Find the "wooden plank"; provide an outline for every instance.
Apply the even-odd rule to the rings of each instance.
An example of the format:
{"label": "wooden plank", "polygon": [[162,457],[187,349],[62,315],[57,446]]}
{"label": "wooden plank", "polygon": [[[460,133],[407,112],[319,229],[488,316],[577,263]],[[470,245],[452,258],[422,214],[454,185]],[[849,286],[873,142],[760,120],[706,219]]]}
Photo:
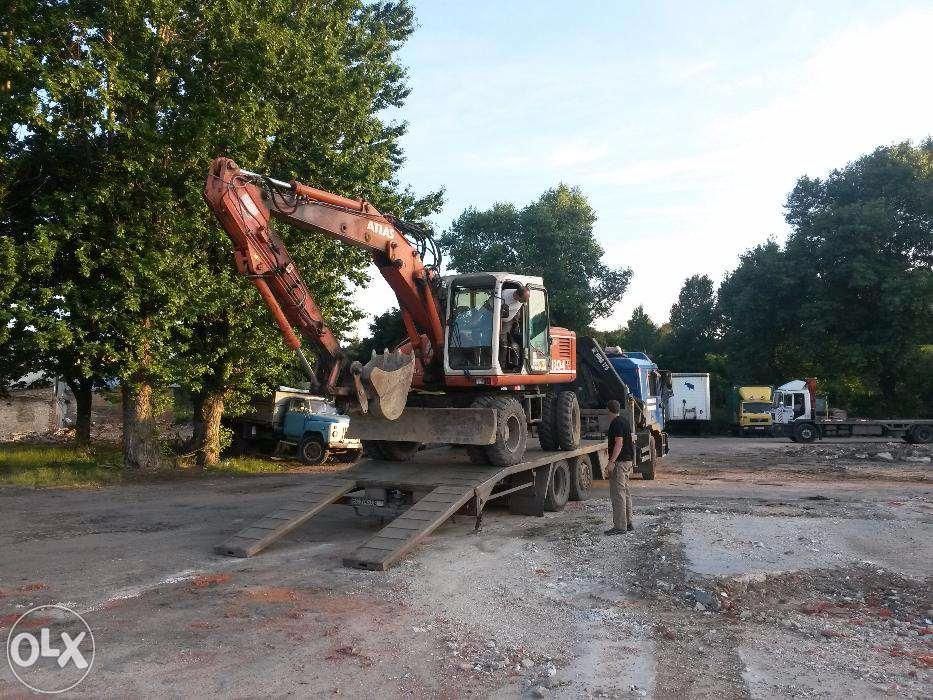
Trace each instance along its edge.
{"label": "wooden plank", "polygon": [[[315,499],[310,498],[300,507],[292,503],[242,530],[224,543],[215,547],[215,552],[229,556],[246,557],[252,556],[295,529],[329,505],[356,488],[356,482],[352,480],[329,480],[323,487],[319,485],[308,492],[316,495]],[[276,525],[271,521],[279,521]]]}

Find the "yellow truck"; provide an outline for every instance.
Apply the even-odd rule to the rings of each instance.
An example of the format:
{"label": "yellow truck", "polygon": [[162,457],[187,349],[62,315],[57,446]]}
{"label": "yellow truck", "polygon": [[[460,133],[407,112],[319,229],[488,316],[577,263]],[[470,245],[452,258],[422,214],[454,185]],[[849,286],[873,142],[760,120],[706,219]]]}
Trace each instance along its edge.
{"label": "yellow truck", "polygon": [[773,420],[771,412],[773,390],[771,386],[736,386],[733,393],[735,428],[737,434],[745,436],[752,432],[771,434],[773,425]]}

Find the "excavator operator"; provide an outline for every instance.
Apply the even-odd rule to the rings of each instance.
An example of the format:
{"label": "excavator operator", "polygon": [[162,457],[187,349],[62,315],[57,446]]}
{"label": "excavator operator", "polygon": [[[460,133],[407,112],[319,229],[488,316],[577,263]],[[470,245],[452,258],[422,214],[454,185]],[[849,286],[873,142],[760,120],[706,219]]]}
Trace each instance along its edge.
{"label": "excavator operator", "polygon": [[523,305],[527,303],[530,297],[530,290],[527,285],[503,290],[500,299],[502,305],[500,312],[500,365],[504,371],[521,371],[523,363],[522,323],[521,312]]}

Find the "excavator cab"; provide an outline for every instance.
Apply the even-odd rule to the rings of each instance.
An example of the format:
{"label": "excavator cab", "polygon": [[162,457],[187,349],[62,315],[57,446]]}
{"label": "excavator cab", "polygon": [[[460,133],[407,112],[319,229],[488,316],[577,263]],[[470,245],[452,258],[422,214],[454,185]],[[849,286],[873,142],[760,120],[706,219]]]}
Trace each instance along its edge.
{"label": "excavator cab", "polygon": [[481,385],[488,382],[482,377],[510,375],[545,374],[551,370],[550,329],[547,295],[540,278],[498,273],[479,273],[452,276],[445,279],[447,305],[445,374],[472,379],[472,384]]}

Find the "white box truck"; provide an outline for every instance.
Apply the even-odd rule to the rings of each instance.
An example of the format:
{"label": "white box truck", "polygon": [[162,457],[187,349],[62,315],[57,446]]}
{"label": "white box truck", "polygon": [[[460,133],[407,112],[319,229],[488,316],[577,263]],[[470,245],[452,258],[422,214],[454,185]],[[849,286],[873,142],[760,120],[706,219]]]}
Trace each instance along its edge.
{"label": "white box truck", "polygon": [[696,426],[710,421],[710,375],[706,373],[685,373],[671,372],[672,394],[669,399],[668,407],[669,411],[669,420],[675,424],[692,424]]}

